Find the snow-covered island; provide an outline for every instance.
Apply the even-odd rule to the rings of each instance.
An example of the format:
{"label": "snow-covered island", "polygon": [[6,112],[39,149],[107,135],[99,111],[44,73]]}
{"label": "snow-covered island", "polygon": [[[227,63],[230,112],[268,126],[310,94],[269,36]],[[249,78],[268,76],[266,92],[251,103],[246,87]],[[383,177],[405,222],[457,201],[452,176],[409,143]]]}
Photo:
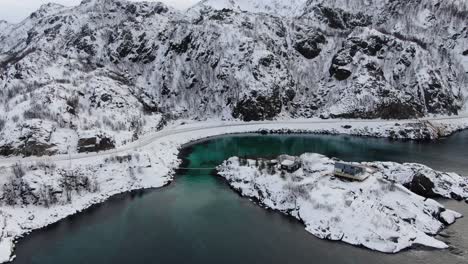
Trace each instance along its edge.
{"label": "snow-covered island", "polygon": [[434,236],[462,215],[443,206],[429,197],[440,197],[460,199],[468,199],[468,178],[452,173],[439,172],[419,164],[403,164],[388,162],[351,163],[368,168],[369,177],[363,181],[352,181],[342,178],[336,177],[334,172],[336,160],[317,154],[308,154],[295,158],[301,165],[293,172],[283,167],[292,165],[277,160],[251,159],[232,157],[218,167],[218,174],[225,178],[231,187],[242,195],[250,198],[267,208],[279,211],[292,216],[304,223],[308,232],[320,238],[340,241],[387,253],[395,253],[415,245],[421,245],[436,248],[444,248],[449,247],[443,242],[438,240]]}

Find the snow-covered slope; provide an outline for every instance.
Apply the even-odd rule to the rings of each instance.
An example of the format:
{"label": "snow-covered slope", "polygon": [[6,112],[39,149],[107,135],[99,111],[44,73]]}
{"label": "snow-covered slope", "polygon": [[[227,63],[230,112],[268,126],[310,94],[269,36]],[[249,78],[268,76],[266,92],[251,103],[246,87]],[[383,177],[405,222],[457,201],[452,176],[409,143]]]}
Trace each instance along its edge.
{"label": "snow-covered slope", "polygon": [[452,115],[466,110],[468,59],[468,29],[464,26],[468,9],[465,1],[343,1],[310,1],[244,0],[204,1],[183,14],[160,3],[117,0],[86,0],[76,7],[65,7],[53,4],[46,5],[17,25],[0,24],[0,99],[0,154],[34,154],[64,152],[68,149],[90,150],[89,146],[103,141],[105,146],[94,146],[103,149],[124,144],[146,132],[160,129],[167,120],[185,118],[197,120],[216,119],[256,120],[321,116],[353,118],[411,118],[432,115]]}
{"label": "snow-covered slope", "polygon": [[[266,160],[244,160],[233,156],[218,167],[219,174],[227,180],[231,187],[244,196],[252,198],[264,206],[290,215],[302,221],[307,231],[320,238],[344,242],[384,252],[395,253],[415,245],[422,245],[438,248],[448,247],[445,243],[433,237],[447,225],[454,223],[461,215],[444,207],[435,201],[413,193],[401,184],[418,181],[416,188],[428,187],[426,193],[419,193],[423,195],[433,193],[448,197],[447,192],[454,191],[463,199],[468,198],[467,179],[458,175],[438,172],[421,165],[413,164],[380,163],[376,162],[366,164],[379,169],[363,182],[353,182],[333,177],[334,160],[315,153],[300,156],[301,168],[291,173]],[[421,178],[427,179],[424,184]]]}
{"label": "snow-covered slope", "polygon": [[7,21],[1,20],[0,21],[0,34],[2,34],[10,25]]}
{"label": "snow-covered slope", "polygon": [[204,0],[201,1],[193,7],[192,7],[190,11],[198,11],[202,10],[206,8],[212,8],[218,10],[227,9],[250,12],[253,13],[265,13],[274,15],[285,16],[292,16],[299,15],[305,4],[306,4],[307,0],[291,0],[287,1],[275,0]]}

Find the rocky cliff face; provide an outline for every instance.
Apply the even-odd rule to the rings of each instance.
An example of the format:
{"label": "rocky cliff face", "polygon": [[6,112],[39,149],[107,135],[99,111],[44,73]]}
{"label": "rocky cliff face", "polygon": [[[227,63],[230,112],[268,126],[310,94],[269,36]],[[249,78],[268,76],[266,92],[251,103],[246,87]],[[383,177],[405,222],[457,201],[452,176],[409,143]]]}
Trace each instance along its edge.
{"label": "rocky cliff face", "polygon": [[433,114],[453,115],[465,109],[468,79],[468,29],[465,25],[468,14],[468,4],[463,0],[441,1],[429,0],[343,1],[297,0],[291,3],[273,0],[254,1],[248,0],[203,1],[184,13],[172,9],[160,3],[136,3],[117,0],[85,0],[79,6],[70,8],[52,4],[45,5],[21,23],[14,25],[0,22],[0,85],[2,112],[0,119],[5,121],[0,130],[3,135],[0,145],[18,149],[18,139],[25,136],[24,127],[50,127],[49,141],[44,142],[33,135],[27,140],[59,146],[65,139],[74,150],[79,138],[111,135],[118,145],[161,126],[163,119],[174,118],[206,119],[211,118],[257,120],[281,117],[410,118]]}

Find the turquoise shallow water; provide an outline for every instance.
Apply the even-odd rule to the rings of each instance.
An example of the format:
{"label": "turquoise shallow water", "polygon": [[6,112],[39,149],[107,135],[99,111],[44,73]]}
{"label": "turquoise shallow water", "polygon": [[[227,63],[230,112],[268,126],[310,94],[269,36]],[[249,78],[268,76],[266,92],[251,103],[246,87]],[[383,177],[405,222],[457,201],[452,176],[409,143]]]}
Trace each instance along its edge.
{"label": "turquoise shallow water", "polygon": [[[159,189],[116,196],[105,203],[42,230],[34,232],[18,244],[14,263],[69,264],[89,263],[283,263],[468,263],[468,218],[462,219],[448,229],[442,239],[452,245],[453,249],[440,251],[417,249],[394,255],[382,254],[340,243],[320,240],[307,233],[300,223],[281,214],[265,210],[236,194],[219,178],[209,171],[180,171],[172,185]],[[386,160],[405,162],[420,162],[437,169],[457,172],[468,176],[468,133],[464,132],[435,143],[416,143],[344,136],[308,135],[245,135],[221,137],[199,142],[185,149],[185,166],[196,168],[214,167],[232,155],[272,157],[284,153],[297,155],[307,152],[316,152],[346,160],[361,161]],[[442,200],[447,206],[468,215],[468,204]]]}

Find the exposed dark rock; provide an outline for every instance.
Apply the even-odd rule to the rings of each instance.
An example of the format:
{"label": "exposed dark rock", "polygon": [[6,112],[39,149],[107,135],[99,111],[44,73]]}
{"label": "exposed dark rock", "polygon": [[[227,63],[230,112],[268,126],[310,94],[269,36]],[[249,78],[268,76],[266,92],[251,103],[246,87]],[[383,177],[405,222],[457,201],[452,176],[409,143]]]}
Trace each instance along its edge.
{"label": "exposed dark rock", "polygon": [[4,146],[0,146],[0,155],[3,156],[9,156],[14,154],[15,153],[13,148],[11,147],[13,146],[7,145],[2,145]]}
{"label": "exposed dark rock", "polygon": [[182,41],[178,43],[171,43],[169,50],[171,50],[179,54],[186,53],[189,48],[192,41],[192,37],[190,34],[188,35],[182,39]]}
{"label": "exposed dark rock", "polygon": [[98,136],[94,137],[88,138],[83,138],[79,139],[78,144],[78,152],[82,153],[83,152],[96,152],[103,151],[115,148],[115,143],[112,139],[102,136]]}
{"label": "exposed dark rock", "polygon": [[335,77],[337,80],[341,81],[345,80],[351,76],[352,72],[349,70],[344,68],[338,67],[334,67],[330,69],[330,72],[331,76]]}
{"label": "exposed dark rock", "polygon": [[458,194],[457,194],[453,192],[451,192],[450,195],[452,199],[459,201],[463,201],[463,197]]}
{"label": "exposed dark rock", "polygon": [[147,94],[143,93],[139,93],[141,94],[134,94],[135,98],[142,104],[144,113],[148,114],[160,112],[159,106],[158,105],[154,100],[152,97]]}
{"label": "exposed dark rock", "polygon": [[379,51],[386,45],[387,41],[386,39],[378,36],[371,36],[368,41],[369,41],[366,49],[365,50],[368,55],[372,56],[376,56]]}
{"label": "exposed dark rock", "polygon": [[50,144],[49,144],[28,140],[23,144],[15,150],[15,155],[33,156],[37,156],[52,155],[56,153],[56,150],[50,150],[56,145]]}
{"label": "exposed dark rock", "polygon": [[91,56],[92,56],[96,55],[96,51],[93,42],[96,41],[95,33],[92,30],[88,25],[86,25],[82,27],[80,32],[76,35],[75,39],[72,43],[73,46]]}
{"label": "exposed dark rock", "polygon": [[[166,13],[168,12],[168,8],[166,6],[162,5],[159,5],[155,7],[153,11],[153,13],[160,14]],[[154,14],[149,14],[152,15]]]}
{"label": "exposed dark rock", "polygon": [[364,14],[360,12],[354,14],[345,11],[339,8],[334,8],[319,6],[315,11],[318,15],[322,17],[324,21],[328,24],[329,27],[337,29],[351,29],[355,27],[361,26],[367,26],[371,24],[371,17]]}
{"label": "exposed dark rock", "polygon": [[108,94],[102,94],[101,97],[101,101],[106,102],[112,101],[112,95]]}
{"label": "exposed dark rock", "polygon": [[454,103],[454,99],[453,95],[451,91],[444,91],[441,82],[436,73],[432,72],[429,72],[430,76],[430,80],[424,90],[424,97],[426,105],[427,111],[430,113],[458,114],[458,106]]}
{"label": "exposed dark rock", "polygon": [[246,98],[237,103],[233,111],[233,117],[242,119],[244,121],[253,121],[271,119],[277,116],[281,111],[282,106],[279,94],[276,93],[271,96],[267,97],[262,95],[256,97]]}
{"label": "exposed dark rock", "polygon": [[27,156],[35,156],[54,155],[57,151],[52,149],[56,145],[50,144],[42,143],[30,140],[25,142],[18,147],[17,148],[13,147],[10,145],[6,145],[0,146],[0,156],[20,155]]}
{"label": "exposed dark rock", "polygon": [[259,60],[259,64],[265,67],[270,67],[274,61],[274,59],[273,55],[269,55],[269,56],[264,57],[260,59]]}
{"label": "exposed dark rock", "polygon": [[58,24],[50,28],[44,30],[44,34],[48,36],[48,40],[54,39],[59,33],[62,26],[62,24]]}
{"label": "exposed dark rock", "polygon": [[285,92],[285,96],[288,102],[289,101],[293,101],[296,95],[296,92],[292,89],[287,89]]}
{"label": "exposed dark rock", "polygon": [[434,183],[429,179],[421,173],[417,173],[413,178],[412,182],[409,183],[405,185],[408,189],[417,194],[424,197],[429,198],[436,198],[441,196],[435,193],[434,193],[433,189],[434,187]]}
{"label": "exposed dark rock", "polygon": [[308,59],[312,59],[318,56],[322,50],[321,45],[326,43],[326,39],[324,35],[319,32],[314,32],[314,33],[307,36],[302,37],[295,43],[294,48],[302,55],[306,58]]}
{"label": "exposed dark rock", "polygon": [[375,110],[369,111],[352,111],[347,113],[341,114],[331,114],[330,117],[335,118],[354,118],[373,119],[377,118],[390,119],[407,119],[414,118],[422,116],[422,111],[418,110],[418,106],[410,103],[397,101],[388,101],[390,102],[385,102],[376,107]]}
{"label": "exposed dark rock", "polygon": [[216,12],[208,19],[222,21],[228,18],[233,12],[231,9],[227,9],[225,8],[221,10],[217,10],[213,11]]}
{"label": "exposed dark rock", "polygon": [[129,55],[132,51],[133,47],[133,38],[132,33],[128,30],[124,30],[121,34],[120,39],[122,39],[122,43],[120,45],[116,50],[120,58],[124,58]]}
{"label": "exposed dark rock", "polygon": [[421,110],[419,110],[417,106],[413,104],[406,102],[392,101],[394,102],[389,102],[381,104],[376,110],[369,118],[376,118],[380,117],[384,119],[407,119],[419,117],[423,115]]}

